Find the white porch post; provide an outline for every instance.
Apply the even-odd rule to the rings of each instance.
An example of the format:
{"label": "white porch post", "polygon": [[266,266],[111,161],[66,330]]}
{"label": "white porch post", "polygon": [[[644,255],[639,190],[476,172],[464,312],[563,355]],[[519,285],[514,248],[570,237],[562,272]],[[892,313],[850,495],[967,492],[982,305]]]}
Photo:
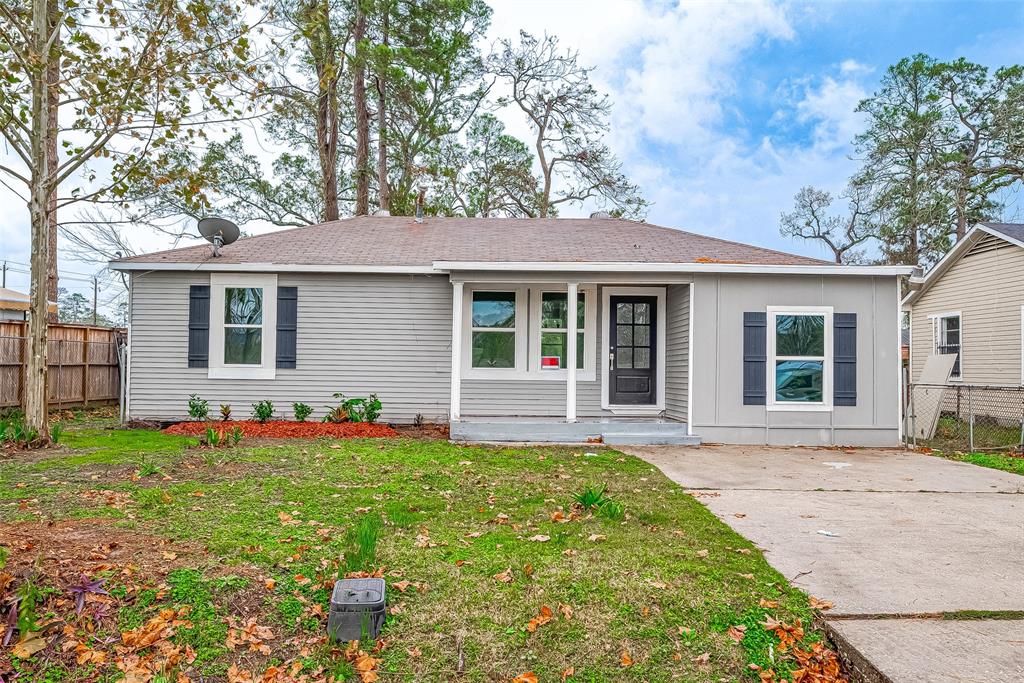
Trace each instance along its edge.
{"label": "white porch post", "polygon": [[450,421],[456,421],[460,419],[461,386],[462,332],[463,308],[463,281],[453,281],[452,326],[451,356],[450,415]]}
{"label": "white porch post", "polygon": [[567,368],[566,416],[567,422],[575,422],[577,418],[577,319],[578,297],[578,284],[570,281],[567,285]]}

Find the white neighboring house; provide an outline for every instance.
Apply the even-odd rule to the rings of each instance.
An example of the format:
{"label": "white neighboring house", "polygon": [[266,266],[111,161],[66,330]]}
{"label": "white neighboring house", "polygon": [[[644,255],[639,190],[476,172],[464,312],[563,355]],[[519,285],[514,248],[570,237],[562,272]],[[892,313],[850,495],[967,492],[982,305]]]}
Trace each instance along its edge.
{"label": "white neighboring house", "polygon": [[995,386],[1024,386],[1024,224],[979,223],[940,261],[925,276],[911,278],[911,291],[903,300],[903,308],[911,314],[910,382],[918,381],[927,357],[934,354],[957,354],[950,383]]}

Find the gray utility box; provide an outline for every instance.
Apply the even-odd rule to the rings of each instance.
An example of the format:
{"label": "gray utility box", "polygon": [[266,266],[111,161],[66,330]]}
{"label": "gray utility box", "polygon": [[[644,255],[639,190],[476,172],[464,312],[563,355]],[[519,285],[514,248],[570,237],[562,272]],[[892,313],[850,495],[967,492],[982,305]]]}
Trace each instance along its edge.
{"label": "gray utility box", "polygon": [[385,618],[386,601],[384,580],[380,578],[341,579],[335,583],[331,599],[328,623],[328,635],[336,641],[375,639],[382,628]]}

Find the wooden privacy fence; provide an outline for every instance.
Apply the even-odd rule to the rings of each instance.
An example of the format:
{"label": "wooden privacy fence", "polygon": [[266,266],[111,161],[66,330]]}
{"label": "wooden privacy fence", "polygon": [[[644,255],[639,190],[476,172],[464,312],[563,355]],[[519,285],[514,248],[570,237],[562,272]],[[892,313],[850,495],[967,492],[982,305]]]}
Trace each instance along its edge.
{"label": "wooden privacy fence", "polygon": [[[48,328],[48,403],[59,408],[118,402],[120,389],[120,376],[118,358],[118,346],[124,338],[123,330],[71,324],[50,324]],[[0,321],[0,407],[21,406],[24,386],[25,368],[28,350],[27,323],[20,321]]]}

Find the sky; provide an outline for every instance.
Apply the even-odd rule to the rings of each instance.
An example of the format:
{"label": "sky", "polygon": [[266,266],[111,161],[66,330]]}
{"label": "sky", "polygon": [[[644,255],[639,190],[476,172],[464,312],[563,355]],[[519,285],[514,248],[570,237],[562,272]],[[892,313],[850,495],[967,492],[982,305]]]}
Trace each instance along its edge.
{"label": "sky", "polygon": [[[808,184],[838,193],[857,166],[850,143],[864,124],[854,108],[875,89],[887,66],[921,51],[941,60],[963,57],[993,67],[1024,62],[1024,3],[1008,0],[981,2],[778,2],[771,0],[740,2],[659,2],[636,0],[490,0],[494,15],[483,51],[500,38],[515,38],[520,30],[557,35],[564,46],[578,49],[583,63],[593,66],[592,80],[614,101],[607,142],[623,163],[624,171],[653,204],[646,218],[649,222],[811,256],[828,257],[817,244],[789,239],[779,235],[779,214],[791,208],[794,193]],[[20,199],[0,187],[0,260],[28,264],[29,233],[27,208]],[[513,134],[529,139],[525,121],[511,109],[499,114]],[[65,273],[92,274],[98,265],[61,260]],[[27,275],[11,272],[7,284],[27,292]],[[1006,218],[1024,219],[1024,208],[1011,199]],[[135,242],[151,250],[164,246],[152,238],[140,234]],[[563,216],[585,215],[594,207],[563,208]],[[91,294],[91,285],[68,279],[69,288]],[[249,233],[268,232],[269,226],[242,226]]]}

